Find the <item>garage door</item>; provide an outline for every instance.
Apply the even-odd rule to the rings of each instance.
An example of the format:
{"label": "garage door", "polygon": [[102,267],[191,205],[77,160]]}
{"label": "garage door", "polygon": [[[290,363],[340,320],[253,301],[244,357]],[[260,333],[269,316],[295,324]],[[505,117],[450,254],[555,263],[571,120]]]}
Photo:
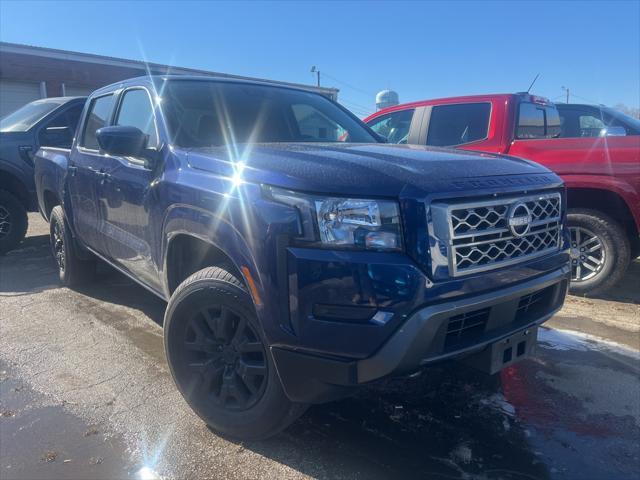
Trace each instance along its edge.
{"label": "garage door", "polygon": [[94,89],[90,87],[71,85],[65,84],[65,96],[88,96]]}
{"label": "garage door", "polygon": [[32,101],[41,98],[40,91],[40,84],[37,82],[24,82],[0,80],[0,118],[5,116]]}

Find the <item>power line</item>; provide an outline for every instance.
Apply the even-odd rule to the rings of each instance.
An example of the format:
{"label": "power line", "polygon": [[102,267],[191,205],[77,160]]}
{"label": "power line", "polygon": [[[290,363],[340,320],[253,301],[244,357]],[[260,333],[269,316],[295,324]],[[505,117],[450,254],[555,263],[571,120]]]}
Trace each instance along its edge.
{"label": "power line", "polygon": [[340,98],[339,102],[350,106],[357,109],[369,112],[373,110],[371,109],[373,108],[365,106],[349,100],[341,99]]}
{"label": "power line", "polygon": [[367,95],[374,96],[375,94],[362,89],[358,87],[352,85],[324,72],[323,71],[323,75],[351,89]]}

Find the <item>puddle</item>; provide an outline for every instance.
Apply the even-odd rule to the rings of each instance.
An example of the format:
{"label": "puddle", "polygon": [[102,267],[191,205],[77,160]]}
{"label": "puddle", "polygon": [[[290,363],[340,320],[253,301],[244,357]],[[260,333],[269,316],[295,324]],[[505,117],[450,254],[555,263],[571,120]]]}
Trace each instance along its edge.
{"label": "puddle", "polygon": [[95,479],[137,479],[137,471],[123,440],[106,432],[101,425],[89,425],[83,420],[67,412],[63,406],[54,404],[49,400],[33,391],[14,376],[12,371],[4,362],[0,362],[0,476],[3,480],[20,479],[48,479],[57,478],[90,480]]}

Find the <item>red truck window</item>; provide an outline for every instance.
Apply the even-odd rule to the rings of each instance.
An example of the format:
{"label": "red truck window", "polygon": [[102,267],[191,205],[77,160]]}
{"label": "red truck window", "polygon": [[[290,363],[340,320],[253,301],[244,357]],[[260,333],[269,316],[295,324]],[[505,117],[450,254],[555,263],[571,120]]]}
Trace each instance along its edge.
{"label": "red truck window", "polygon": [[390,113],[376,118],[368,124],[377,134],[386,138],[389,143],[406,144],[414,112],[414,108]]}
{"label": "red truck window", "polygon": [[560,117],[557,108],[552,105],[538,104],[526,102],[522,102],[519,106],[518,123],[516,129],[516,138],[521,139],[551,138],[559,136],[561,130]]}
{"label": "red truck window", "polygon": [[471,103],[434,106],[430,117],[427,139],[427,144],[435,146],[456,146],[484,139],[488,136],[491,103],[484,102],[482,103]]}

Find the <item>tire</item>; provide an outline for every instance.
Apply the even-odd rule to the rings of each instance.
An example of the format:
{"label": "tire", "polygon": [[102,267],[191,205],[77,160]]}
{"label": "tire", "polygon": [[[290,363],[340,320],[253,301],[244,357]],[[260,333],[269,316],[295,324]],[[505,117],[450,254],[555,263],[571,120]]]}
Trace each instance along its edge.
{"label": "tire", "polygon": [[572,280],[570,287],[571,293],[581,295],[595,295],[600,294],[611,288],[623,277],[630,262],[630,243],[625,231],[617,222],[607,215],[596,210],[584,209],[568,209],[568,224],[571,234]]}
{"label": "tire", "polygon": [[26,210],[24,206],[17,197],[5,190],[0,190],[0,256],[17,247],[24,238],[26,234],[28,223],[28,219]]}
{"label": "tire", "polygon": [[60,281],[64,286],[71,287],[77,286],[90,280],[95,272],[95,259],[84,260],[79,257],[77,251],[78,247],[74,240],[66,223],[64,212],[61,206],[57,206],[53,208],[50,217],[50,240],[53,256],[56,262],[58,269]]}
{"label": "tire", "polygon": [[242,440],[262,439],[275,435],[295,421],[307,409],[306,405],[292,402],[287,398],[275,368],[267,342],[258,322],[252,300],[243,284],[232,274],[223,268],[209,267],[195,273],[181,283],[169,300],[164,321],[164,341],[166,357],[175,383],[188,404],[211,428],[222,435]]}

